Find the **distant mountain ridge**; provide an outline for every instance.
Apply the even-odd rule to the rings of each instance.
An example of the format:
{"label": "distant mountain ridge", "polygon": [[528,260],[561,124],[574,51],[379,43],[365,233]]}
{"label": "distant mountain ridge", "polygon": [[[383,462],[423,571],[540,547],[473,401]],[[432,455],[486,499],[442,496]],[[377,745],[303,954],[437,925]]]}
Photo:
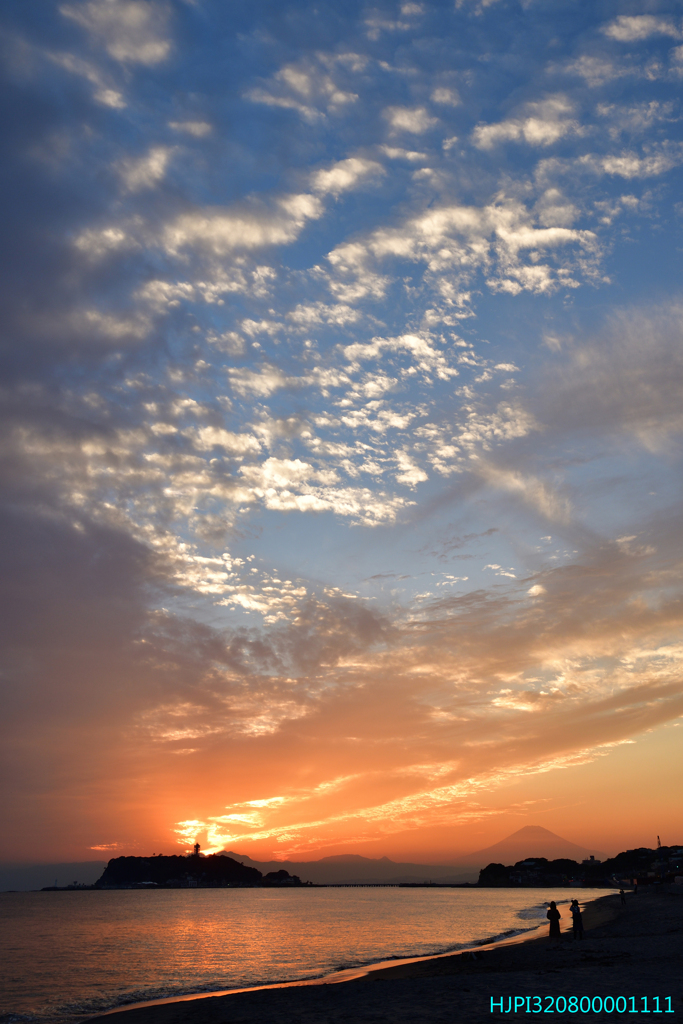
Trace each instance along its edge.
{"label": "distant mountain ridge", "polygon": [[284,861],[259,862],[234,851],[226,851],[226,855],[247,866],[256,868],[264,874],[279,868],[316,884],[392,883],[407,882],[457,882],[476,881],[477,873],[470,868],[461,869],[457,866],[419,864],[394,862],[386,857],[376,859],[350,854],[332,856],[306,862]]}
{"label": "distant mountain ridge", "polygon": [[233,851],[226,851],[226,855],[251,867],[255,867],[264,874],[282,868],[316,884],[336,884],[406,882],[473,882],[477,880],[479,870],[492,862],[515,863],[526,858],[541,857],[551,860],[562,858],[581,861],[592,855],[601,860],[605,858],[605,854],[593,848],[585,848],[569,841],[540,826],[525,826],[493,845],[455,859],[451,865],[436,865],[395,862],[385,856],[376,859],[354,854],[333,855],[306,862],[284,861],[260,862]]}

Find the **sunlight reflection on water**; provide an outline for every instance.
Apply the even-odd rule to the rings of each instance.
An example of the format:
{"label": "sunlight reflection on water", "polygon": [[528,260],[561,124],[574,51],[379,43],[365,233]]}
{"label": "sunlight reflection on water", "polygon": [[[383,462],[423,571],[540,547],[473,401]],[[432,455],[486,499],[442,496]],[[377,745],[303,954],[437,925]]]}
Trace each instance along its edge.
{"label": "sunlight reflection on water", "polygon": [[[545,900],[570,900],[570,890],[488,889],[307,888],[298,890],[214,889],[147,891],[98,891],[0,894],[0,909],[3,925],[0,937],[0,1012],[43,1021],[68,1021],[125,1003],[196,992],[245,987],[318,976],[343,968],[394,958],[424,956],[452,950],[511,932],[534,928],[545,916]],[[603,890],[590,890],[590,898],[601,895]]]}

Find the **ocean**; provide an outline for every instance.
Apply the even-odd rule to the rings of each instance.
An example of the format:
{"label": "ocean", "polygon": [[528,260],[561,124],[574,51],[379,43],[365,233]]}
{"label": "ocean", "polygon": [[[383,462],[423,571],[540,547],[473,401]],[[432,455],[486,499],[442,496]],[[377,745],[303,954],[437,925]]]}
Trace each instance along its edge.
{"label": "ocean", "polygon": [[569,926],[568,899],[595,898],[606,891],[569,889],[307,888],[297,889],[211,889],[30,892],[0,893],[0,1023],[72,1024],[103,1011],[140,1001],[319,977],[332,972],[381,961],[438,954],[508,937],[537,927],[545,919],[546,903],[555,898],[563,915],[563,927]]}

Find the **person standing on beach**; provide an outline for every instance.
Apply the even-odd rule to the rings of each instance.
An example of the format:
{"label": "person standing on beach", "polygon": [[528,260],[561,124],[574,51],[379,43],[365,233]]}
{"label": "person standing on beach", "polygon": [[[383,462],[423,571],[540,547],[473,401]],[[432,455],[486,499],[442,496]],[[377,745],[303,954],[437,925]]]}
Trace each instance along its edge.
{"label": "person standing on beach", "polygon": [[570,911],[572,915],[573,938],[582,940],[584,936],[583,930],[582,915],[578,900],[574,899],[570,906]]}
{"label": "person standing on beach", "polygon": [[546,915],[550,923],[549,930],[549,938],[551,946],[553,942],[557,945],[561,940],[560,926],[559,922],[561,917],[560,913],[557,909],[555,901],[551,901]]}
{"label": "person standing on beach", "polygon": [[625,905],[626,903],[625,893],[624,888],[620,889],[620,899],[621,905]]}

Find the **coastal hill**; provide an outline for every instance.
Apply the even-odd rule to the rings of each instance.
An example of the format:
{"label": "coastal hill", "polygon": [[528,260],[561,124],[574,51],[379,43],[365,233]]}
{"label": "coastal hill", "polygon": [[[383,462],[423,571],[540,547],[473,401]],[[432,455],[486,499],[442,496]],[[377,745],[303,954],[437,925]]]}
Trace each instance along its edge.
{"label": "coastal hill", "polygon": [[656,882],[675,884],[683,871],[683,849],[679,846],[659,846],[655,849],[641,848],[624,851],[602,862],[594,858],[580,862],[565,858],[549,859],[542,857],[531,858],[506,866],[501,863],[491,862],[479,872],[479,885],[499,887],[519,886],[578,885],[608,885],[616,883],[625,886],[637,882],[640,886]]}

